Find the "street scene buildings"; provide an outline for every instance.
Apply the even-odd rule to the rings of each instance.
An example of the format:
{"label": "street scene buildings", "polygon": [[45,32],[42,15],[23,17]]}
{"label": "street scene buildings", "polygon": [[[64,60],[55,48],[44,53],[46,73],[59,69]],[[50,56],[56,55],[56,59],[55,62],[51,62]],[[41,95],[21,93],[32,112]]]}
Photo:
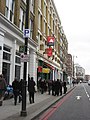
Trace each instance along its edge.
{"label": "street scene buildings", "polygon": [[40,78],[47,80],[57,80],[55,79],[67,80],[67,79],[69,75],[71,79],[72,77],[72,58],[70,61],[70,70],[68,66],[69,62],[67,61],[68,49],[68,41],[65,34],[61,23],[60,16],[59,16],[53,0],[31,0],[30,3],[29,20],[29,30],[30,36],[28,39],[28,55],[23,58],[22,56],[24,52],[25,34],[25,22],[26,4],[26,0],[0,0],[0,74],[2,73],[4,76],[6,80],[7,84],[11,84],[15,77],[19,78],[17,79],[22,79],[23,77],[23,71],[24,59],[27,59],[27,77],[28,79],[28,74],[30,74],[30,77],[34,77],[35,82],[37,83]]}

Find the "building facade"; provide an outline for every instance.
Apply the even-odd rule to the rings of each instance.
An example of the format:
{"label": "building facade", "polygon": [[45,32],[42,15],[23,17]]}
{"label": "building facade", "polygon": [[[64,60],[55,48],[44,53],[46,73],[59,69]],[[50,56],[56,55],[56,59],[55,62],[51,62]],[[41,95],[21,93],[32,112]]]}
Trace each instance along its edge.
{"label": "building facade", "polygon": [[78,64],[73,65],[75,66],[75,70],[74,75],[77,81],[83,80],[82,81],[85,79],[85,69]]}
{"label": "building facade", "polygon": [[[44,68],[48,69],[48,68],[50,69],[49,73],[45,71],[45,73],[43,70],[43,72],[38,71],[38,78],[41,77],[45,79],[50,79],[54,80],[58,79],[56,78],[63,79],[63,70],[66,66],[65,61],[66,61],[66,57],[68,49],[68,43],[62,27],[61,24],[60,17],[59,17],[54,3],[53,0],[38,0],[38,31],[38,44],[39,46],[37,51],[38,61],[38,67],[43,69]],[[48,37],[54,37],[54,45],[50,46],[49,47],[47,43]],[[47,51],[50,47],[52,51],[52,55],[50,57],[47,52]]]}
{"label": "building facade", "polygon": [[[61,79],[63,78],[63,68],[65,71],[66,65],[66,59],[68,48],[68,43],[63,29],[61,25],[60,17],[59,17],[54,3],[53,0],[30,0],[31,4],[30,2],[29,22],[30,36],[28,40],[28,56],[27,71],[27,75],[30,74],[30,76],[35,78],[36,84],[39,77],[41,77],[44,79],[49,79],[53,80],[58,78]],[[20,46],[24,45],[25,40],[23,36],[23,31],[25,28],[25,22],[26,4],[26,0],[0,0],[0,73],[3,73],[5,78],[7,82],[7,84],[11,84],[15,77],[19,79],[23,78],[23,62],[21,62],[21,54],[19,50]],[[48,37],[52,37],[54,38],[53,45],[48,45],[47,39]]]}

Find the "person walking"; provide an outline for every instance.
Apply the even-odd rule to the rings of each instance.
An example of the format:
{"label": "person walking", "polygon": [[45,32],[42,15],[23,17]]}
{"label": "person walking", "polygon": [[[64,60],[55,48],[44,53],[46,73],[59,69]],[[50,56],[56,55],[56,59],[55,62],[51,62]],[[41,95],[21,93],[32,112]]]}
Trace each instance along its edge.
{"label": "person walking", "polygon": [[5,92],[6,90],[6,86],[7,88],[6,82],[3,76],[3,74],[1,74],[0,77],[0,106],[2,106],[3,101]]}
{"label": "person walking", "polygon": [[60,97],[62,94],[62,81],[60,79]]}
{"label": "person walking", "polygon": [[53,81],[52,79],[52,95],[55,95],[55,80]]}
{"label": "person walking", "polygon": [[57,81],[55,83],[55,97],[56,95],[59,96],[60,86],[60,82],[58,78]]}
{"label": "person walking", "polygon": [[65,95],[67,91],[66,82],[66,81],[63,81],[63,83],[64,93]]}
{"label": "person walking", "polygon": [[31,79],[28,80],[28,86],[29,98],[30,104],[34,103],[35,102],[34,99],[35,88],[35,84],[36,85],[34,80],[32,76]]}
{"label": "person walking", "polygon": [[22,100],[22,93],[23,85],[22,87],[23,81],[23,80],[22,78],[19,82],[19,104]]}
{"label": "person walking", "polygon": [[47,81],[48,85],[48,94],[50,95],[52,88],[52,80],[49,80]]}
{"label": "person walking", "polygon": [[17,103],[17,99],[19,95],[19,81],[17,79],[16,77],[12,83],[13,90],[14,98],[14,105],[18,104]]}

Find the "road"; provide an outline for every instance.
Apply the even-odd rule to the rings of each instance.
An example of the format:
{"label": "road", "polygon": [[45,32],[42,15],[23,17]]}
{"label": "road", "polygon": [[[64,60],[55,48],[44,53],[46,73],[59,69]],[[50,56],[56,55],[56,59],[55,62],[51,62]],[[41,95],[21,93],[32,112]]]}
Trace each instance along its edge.
{"label": "road", "polygon": [[90,85],[89,87],[87,83],[82,83],[78,85],[77,86],[77,87],[63,98],[57,103],[40,116],[37,118],[35,119],[40,120],[90,120]]}

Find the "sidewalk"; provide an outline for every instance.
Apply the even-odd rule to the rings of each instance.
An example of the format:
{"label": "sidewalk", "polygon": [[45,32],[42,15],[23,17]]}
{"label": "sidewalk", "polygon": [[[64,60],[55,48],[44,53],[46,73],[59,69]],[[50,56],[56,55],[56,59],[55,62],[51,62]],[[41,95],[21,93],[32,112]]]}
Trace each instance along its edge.
{"label": "sidewalk", "polygon": [[[65,96],[64,95],[60,96],[56,96],[48,95],[48,93],[46,93],[42,94],[38,92],[36,93],[35,94],[35,102],[34,104],[30,104],[29,102],[28,95],[27,98],[27,115],[26,117],[22,117],[20,116],[21,108],[21,103],[19,103],[15,106],[14,107],[14,103],[13,99],[7,100],[4,101],[3,106],[0,106],[0,120],[30,120],[39,114],[47,109],[56,102],[61,99],[61,97]],[[73,89],[73,87],[72,85],[70,89],[70,85],[68,85],[67,84],[67,93]]]}

